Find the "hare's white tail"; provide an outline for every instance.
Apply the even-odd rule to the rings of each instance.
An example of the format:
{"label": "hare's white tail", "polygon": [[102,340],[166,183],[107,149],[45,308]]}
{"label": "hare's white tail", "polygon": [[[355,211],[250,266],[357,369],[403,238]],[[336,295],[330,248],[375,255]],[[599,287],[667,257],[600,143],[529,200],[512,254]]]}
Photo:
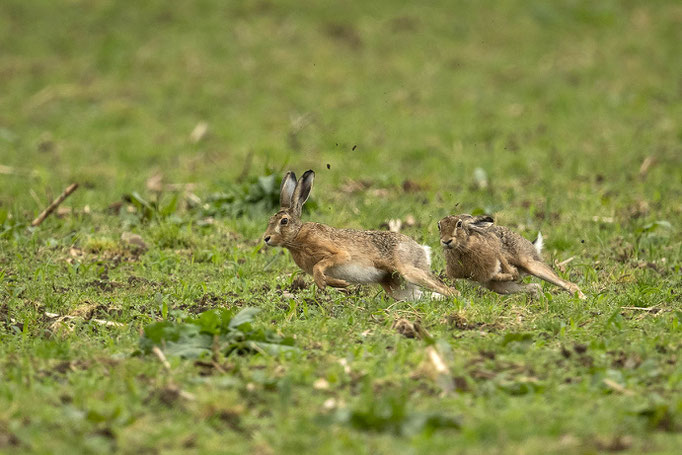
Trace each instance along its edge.
{"label": "hare's white tail", "polygon": [[431,266],[432,254],[432,250],[430,246],[426,245],[420,245],[424,251],[426,256],[427,262],[429,267]]}
{"label": "hare's white tail", "polygon": [[539,231],[536,239],[533,243],[534,246],[538,254],[541,254],[542,249],[544,245],[544,242],[543,237],[540,231]]}

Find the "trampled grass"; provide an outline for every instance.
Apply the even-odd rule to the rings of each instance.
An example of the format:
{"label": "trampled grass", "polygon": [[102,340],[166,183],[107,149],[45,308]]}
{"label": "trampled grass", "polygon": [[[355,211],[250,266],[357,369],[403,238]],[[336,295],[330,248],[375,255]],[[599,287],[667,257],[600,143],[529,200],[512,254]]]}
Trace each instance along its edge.
{"label": "trampled grass", "polygon": [[[677,453],[682,442],[682,310],[680,306],[682,193],[682,8],[677,2],[489,1],[432,2],[411,5],[394,2],[159,2],[6,0],[0,3],[0,434],[0,451],[16,452],[441,453],[582,453],[609,451]],[[264,248],[261,241],[282,170],[316,169],[317,179],[305,218],[342,227],[380,228],[389,219],[403,219],[403,232],[434,248],[434,270],[443,271],[436,220],[454,212],[486,212],[531,239],[541,229],[546,240],[545,258],[589,296],[584,302],[544,284],[545,297],[498,296],[459,281],[460,298],[395,303],[376,287],[319,293],[284,251]],[[201,345],[199,357],[167,355],[167,366],[140,341],[145,327],[162,321],[192,342],[211,333],[235,344]],[[205,315],[200,334],[185,332],[200,313],[227,308],[233,316],[249,306],[260,310],[249,327],[227,329]],[[37,229],[26,224],[73,180],[82,186]],[[421,325],[431,338],[408,338],[392,327],[400,318]],[[295,348],[268,352],[249,342],[290,338]],[[434,347],[450,371],[438,375],[428,354]]]}

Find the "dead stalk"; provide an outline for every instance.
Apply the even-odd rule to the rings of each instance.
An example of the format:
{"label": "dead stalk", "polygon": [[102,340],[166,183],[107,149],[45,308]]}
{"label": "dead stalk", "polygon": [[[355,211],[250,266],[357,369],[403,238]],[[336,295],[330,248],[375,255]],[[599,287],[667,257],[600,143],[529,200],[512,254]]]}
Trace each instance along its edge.
{"label": "dead stalk", "polygon": [[157,357],[166,370],[170,371],[171,367],[170,364],[164,354],[158,346],[153,346],[152,351]]}
{"label": "dead stalk", "polygon": [[66,188],[63,193],[58,196],[51,204],[40,213],[40,215],[31,222],[31,227],[35,227],[40,225],[66,198],[78,188],[78,183],[73,183]]}

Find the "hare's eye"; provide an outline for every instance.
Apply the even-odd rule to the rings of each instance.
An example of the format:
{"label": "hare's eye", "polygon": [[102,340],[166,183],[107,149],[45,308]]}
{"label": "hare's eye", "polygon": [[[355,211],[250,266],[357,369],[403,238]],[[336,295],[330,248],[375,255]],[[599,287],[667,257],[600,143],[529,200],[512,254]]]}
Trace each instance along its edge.
{"label": "hare's eye", "polygon": [[456,224],[456,228],[458,228],[462,227],[462,220],[458,220]]}
{"label": "hare's eye", "polygon": [[282,218],[280,222],[280,224],[285,225],[288,223],[288,219],[286,218]]}

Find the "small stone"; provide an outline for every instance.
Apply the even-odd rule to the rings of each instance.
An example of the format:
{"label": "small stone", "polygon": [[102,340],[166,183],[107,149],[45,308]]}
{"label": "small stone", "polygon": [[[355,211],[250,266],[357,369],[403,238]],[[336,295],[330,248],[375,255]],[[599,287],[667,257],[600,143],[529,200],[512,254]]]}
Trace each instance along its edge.
{"label": "small stone", "polygon": [[148,245],[144,241],[140,235],[129,232],[124,232],[121,236],[121,240],[126,244],[130,246],[144,250],[148,249]]}

